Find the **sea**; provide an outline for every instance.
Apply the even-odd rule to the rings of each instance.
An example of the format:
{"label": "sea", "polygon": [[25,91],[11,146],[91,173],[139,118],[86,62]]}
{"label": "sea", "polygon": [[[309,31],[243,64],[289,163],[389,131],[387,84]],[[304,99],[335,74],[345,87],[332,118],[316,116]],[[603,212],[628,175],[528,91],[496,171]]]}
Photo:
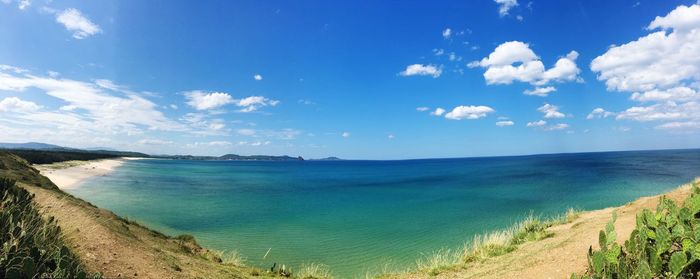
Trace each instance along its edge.
{"label": "sea", "polygon": [[225,251],[236,251],[245,257],[247,264],[263,268],[284,264],[294,270],[305,264],[313,263],[328,266],[335,276],[342,278],[364,277],[387,268],[398,270],[413,266],[416,260],[439,250],[459,249],[475,235],[506,228],[530,214],[546,218],[564,213],[567,209],[590,210],[622,205],[643,196],[655,195],[669,191],[700,176],[700,149],[684,150],[633,151],[442,159],[396,160],[290,161],[206,161],[158,159],[130,160],[107,175],[87,179],[69,193],[170,235],[191,234],[205,247]]}

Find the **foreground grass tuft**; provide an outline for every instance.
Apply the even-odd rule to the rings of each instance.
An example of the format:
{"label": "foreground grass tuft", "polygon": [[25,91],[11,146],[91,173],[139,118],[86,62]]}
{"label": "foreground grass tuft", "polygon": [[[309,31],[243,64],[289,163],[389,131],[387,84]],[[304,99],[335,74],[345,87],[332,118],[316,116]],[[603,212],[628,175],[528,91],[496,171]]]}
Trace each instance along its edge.
{"label": "foreground grass tuft", "polygon": [[246,260],[244,256],[242,255],[236,250],[225,251],[215,250],[212,249],[211,251],[216,257],[220,258],[222,263],[240,267],[245,266],[245,262]]}
{"label": "foreground grass tuft", "polygon": [[435,276],[447,271],[458,271],[468,267],[469,263],[481,261],[509,253],[517,249],[519,245],[531,241],[536,241],[554,236],[548,229],[553,226],[572,222],[580,216],[581,211],[569,208],[564,214],[547,219],[543,219],[532,214],[507,229],[495,231],[475,236],[458,250],[442,249],[423,256],[417,260],[414,267],[406,271],[392,271],[388,268],[378,274],[367,274],[365,278],[404,278],[406,273],[417,273]]}
{"label": "foreground grass tuft", "polygon": [[[479,261],[509,253],[517,249],[518,245],[531,241],[535,241],[547,238],[553,236],[553,232],[546,230],[555,225],[570,223],[580,216],[580,211],[572,209],[568,209],[566,213],[556,217],[544,220],[531,214],[521,221],[506,229],[474,236],[472,240],[466,243],[462,248],[457,250],[443,249],[424,256],[417,260],[414,269],[419,272],[434,276],[447,271],[464,268],[466,264]],[[392,276],[385,272],[381,277],[385,275]]]}
{"label": "foreground grass tuft", "polygon": [[303,279],[329,279],[333,278],[329,268],[327,266],[319,264],[310,263],[308,264],[303,264],[299,270],[297,277]]}
{"label": "foreground grass tuft", "polygon": [[445,271],[450,270],[454,268],[456,263],[460,261],[460,252],[454,252],[449,249],[442,249],[437,251],[420,258],[416,262],[416,269],[425,271],[427,273],[432,276],[437,275]]}

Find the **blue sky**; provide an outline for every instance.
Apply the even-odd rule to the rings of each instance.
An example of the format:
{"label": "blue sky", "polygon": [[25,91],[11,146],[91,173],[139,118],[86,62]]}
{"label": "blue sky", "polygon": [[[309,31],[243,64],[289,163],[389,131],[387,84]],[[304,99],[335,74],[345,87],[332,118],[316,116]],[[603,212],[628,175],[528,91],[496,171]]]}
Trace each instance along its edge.
{"label": "blue sky", "polygon": [[0,0],[0,142],[38,141],[73,147],[104,147],[153,153],[217,155],[228,153],[301,155],[310,158],[337,156],[345,158],[386,159],[479,156],[589,151],[700,147],[700,7],[695,1],[554,1],[492,0],[431,2],[325,1],[71,1]]}

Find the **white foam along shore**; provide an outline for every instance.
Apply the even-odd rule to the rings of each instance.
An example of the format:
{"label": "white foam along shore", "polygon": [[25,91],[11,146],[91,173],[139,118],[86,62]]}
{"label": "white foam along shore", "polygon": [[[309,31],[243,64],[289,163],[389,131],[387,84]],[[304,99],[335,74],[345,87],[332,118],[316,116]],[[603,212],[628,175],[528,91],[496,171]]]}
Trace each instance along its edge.
{"label": "white foam along shore", "polygon": [[95,176],[102,176],[107,174],[123,164],[127,160],[142,159],[140,158],[121,157],[123,158],[105,159],[86,161],[69,161],[50,164],[34,165],[41,173],[43,175],[47,177],[61,189],[72,189],[78,187],[82,181]]}

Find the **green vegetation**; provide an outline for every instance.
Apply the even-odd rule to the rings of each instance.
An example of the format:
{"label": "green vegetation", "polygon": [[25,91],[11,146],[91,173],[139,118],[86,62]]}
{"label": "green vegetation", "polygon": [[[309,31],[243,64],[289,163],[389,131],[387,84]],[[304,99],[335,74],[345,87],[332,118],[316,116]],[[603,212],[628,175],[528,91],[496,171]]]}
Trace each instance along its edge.
{"label": "green vegetation", "polygon": [[[486,260],[486,259],[499,256],[516,250],[518,246],[526,242],[540,240],[553,236],[553,232],[546,230],[555,225],[570,223],[576,219],[581,214],[578,210],[570,209],[564,214],[548,219],[542,219],[531,214],[527,217],[509,228],[480,235],[476,235],[471,241],[467,243],[461,248],[456,250],[446,249],[442,249],[427,255],[417,260],[413,270],[433,276],[448,271],[455,271],[464,268],[470,263]],[[387,274],[385,273],[377,277],[388,277],[393,278],[395,274]]]}
{"label": "green vegetation", "polygon": [[600,250],[595,251],[591,248],[588,253],[589,264],[588,273],[580,277],[574,274],[571,278],[696,278],[700,271],[700,189],[695,181],[691,196],[686,199],[682,207],[677,206],[673,201],[662,197],[655,212],[645,208],[636,218],[636,227],[622,247],[616,241],[617,237],[614,225],[616,214],[599,234]]}
{"label": "green vegetation", "polygon": [[57,190],[59,188],[47,178],[39,174],[39,171],[31,166],[26,160],[13,154],[4,151],[0,151],[0,176],[31,185],[35,185],[43,188]]}
{"label": "green vegetation", "polygon": [[[23,189],[16,186],[14,180],[0,177],[0,192],[2,196],[0,203],[0,241],[2,245],[0,252],[0,277],[7,278],[86,278],[88,274],[75,254],[69,250],[61,237],[61,231],[54,218],[43,219],[33,205],[33,196]],[[101,277],[97,274],[93,277]]]}
{"label": "green vegetation", "polygon": [[33,150],[13,149],[4,151],[17,155],[32,164],[47,164],[66,161],[77,160],[91,160],[113,158],[121,157],[121,155],[101,153],[81,151],[59,151],[37,150]]}
{"label": "green vegetation", "polygon": [[331,274],[330,270],[327,266],[323,265],[310,263],[311,264],[303,264],[300,269],[298,273],[297,277],[303,279],[319,279],[334,278]]}

